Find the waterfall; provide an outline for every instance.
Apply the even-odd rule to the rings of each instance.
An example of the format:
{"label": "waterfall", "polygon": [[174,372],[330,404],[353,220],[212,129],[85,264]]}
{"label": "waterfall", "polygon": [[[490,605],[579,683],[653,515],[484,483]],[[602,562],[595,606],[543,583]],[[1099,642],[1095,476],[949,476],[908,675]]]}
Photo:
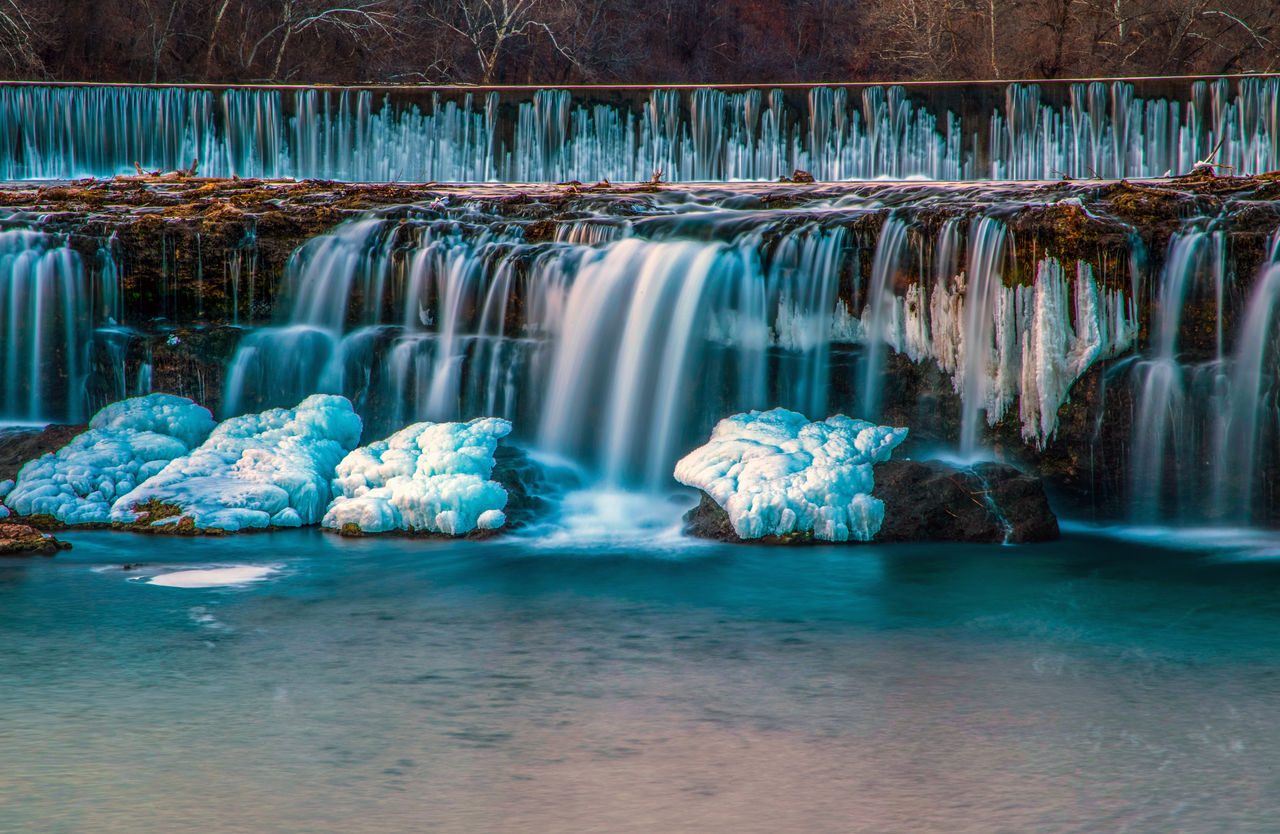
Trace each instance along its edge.
{"label": "waterfall", "polygon": [[[1011,237],[1000,219],[986,216],[969,222],[968,241],[964,236],[966,221],[955,216],[943,222],[934,245],[932,269],[928,268],[927,251],[912,252],[899,241],[903,229],[886,221],[877,248],[867,306],[861,324],[866,344],[859,376],[860,408],[866,408],[866,396],[880,397],[884,383],[883,344],[915,362],[932,361],[949,376],[960,401],[960,426],[947,425],[948,431],[959,430],[956,452],[969,459],[980,452],[983,423],[993,427],[1007,417],[1015,401],[1023,439],[1042,449],[1058,429],[1058,409],[1066,402],[1073,383],[1096,361],[1116,357],[1134,344],[1138,330],[1137,299],[1121,290],[1101,288],[1089,263],[1076,262],[1073,277],[1056,257],[1044,255],[1037,261],[1033,285],[1005,286],[1004,273],[1011,264]],[[902,293],[884,291],[890,282],[906,284]],[[889,271],[901,269],[898,278],[887,278]],[[962,257],[962,245],[967,247],[967,260]]]}
{"label": "waterfall", "polygon": [[867,302],[862,321],[866,347],[859,388],[862,419],[875,420],[880,412],[880,391],[884,375],[884,351],[887,339],[888,319],[895,310],[894,288],[899,274],[906,266],[908,228],[906,223],[892,216],[886,220],[879,237],[867,291]]}
{"label": "waterfall", "polygon": [[0,367],[4,368],[0,387],[0,419],[34,421],[54,419],[80,420],[84,417],[87,355],[92,334],[93,310],[98,303],[114,310],[116,302],[115,288],[104,279],[96,305],[91,286],[87,284],[79,255],[51,236],[28,230],[0,231]]}
{"label": "waterfall", "polygon": [[418,419],[454,419],[490,414],[512,418],[539,447],[581,461],[614,485],[664,485],[674,460],[727,413],[780,404],[818,414],[826,411],[830,376],[828,362],[839,283],[849,257],[845,229],[813,223],[790,232],[774,247],[766,247],[761,230],[711,215],[697,220],[710,239],[690,239],[687,217],[638,229],[583,220],[551,243],[525,243],[517,227],[476,227],[444,220],[357,219],[299,248],[287,268],[287,295],[293,300],[285,321],[246,336],[229,368],[225,403],[228,414],[294,401],[313,390],[343,393],[355,400],[373,431],[389,431]]}
{"label": "waterfall", "polygon": [[[1075,381],[1097,360],[1117,355],[1131,346],[1137,330],[1135,300],[1099,286],[1087,263],[1068,270],[1052,256],[1038,262],[1034,286],[1004,286],[1013,241],[998,217],[946,220],[932,248],[914,242],[904,219],[889,217],[869,252],[844,223],[866,210],[854,207],[833,215],[687,210],[625,224],[593,216],[562,225],[552,241],[526,242],[521,224],[419,216],[357,219],[300,247],[285,272],[289,308],[278,325],[249,333],[230,366],[225,401],[227,414],[296,401],[314,390],[344,394],[354,401],[372,431],[385,434],[413,421],[499,416],[511,419],[526,442],[583,464],[614,486],[663,486],[673,461],[729,413],[781,405],[810,415],[877,410],[889,348],[914,361],[934,360],[951,377],[964,417],[959,449],[970,456],[980,447],[982,424],[1003,421],[1015,402],[1023,436],[1041,446],[1057,431],[1058,411]],[[872,269],[863,294],[857,265],[865,253]],[[865,297],[859,318],[849,307]]]}
{"label": "waterfall", "polygon": [[1213,460],[1214,514],[1219,519],[1246,522],[1252,519],[1255,485],[1261,480],[1263,451],[1260,441],[1266,417],[1274,415],[1274,400],[1270,400],[1274,383],[1275,351],[1274,311],[1280,302],[1280,231],[1272,237],[1267,265],[1262,267],[1247,305],[1232,361],[1227,400],[1219,421],[1218,448]]}
{"label": "waterfall", "polygon": [[[499,92],[416,90],[145,87],[0,83],[0,179],[58,179],[134,173],[135,162],[148,170],[174,170],[198,161],[200,174],[216,176],[317,178],[350,181],[411,182],[646,181],[659,169],[667,181],[774,180],[800,167],[821,180],[880,179],[1028,179],[1153,177],[1185,172],[1205,158],[1241,174],[1280,169],[1280,77],[1194,83],[1186,100],[1139,97],[1129,81],[1071,83],[1053,97],[1049,83],[1010,83],[985,100],[953,85],[810,88],[803,104],[776,90],[658,89],[628,104],[626,92],[553,89]],[[956,89],[972,102],[957,111]],[[962,128],[965,122],[986,125],[985,132]]]}
{"label": "waterfall", "polygon": [[[516,239],[498,229],[466,230],[450,222],[404,226],[372,217],[343,224],[336,232],[312,239],[292,255],[282,282],[292,302],[286,323],[252,332],[241,344],[229,370],[225,410],[230,414],[294,402],[314,391],[344,393],[358,385],[374,403],[387,406],[393,416],[405,414],[402,396],[414,397],[414,415],[439,419],[457,414],[458,369],[476,334],[461,332],[478,318],[489,339],[501,338],[505,301],[495,308],[491,290],[499,284],[509,292],[510,276],[494,281],[490,261],[501,258]],[[390,362],[371,365],[371,357],[390,340]],[[411,247],[413,258],[402,258],[401,246]]]}
{"label": "waterfall", "polygon": [[[1274,224],[1263,199],[1227,203],[1216,216],[1185,217],[1171,237],[1165,227],[1132,230],[1106,214],[1121,198],[1041,196],[1041,187],[909,186],[886,190],[856,187],[799,199],[789,190],[729,188],[600,197],[571,191],[564,201],[504,203],[489,190],[362,215],[296,248],[277,282],[258,262],[256,229],[218,238],[228,251],[212,255],[212,234],[196,235],[178,259],[175,239],[137,274],[136,241],[13,229],[0,234],[0,420],[78,420],[102,403],[157,387],[200,393],[214,363],[236,348],[221,377],[223,416],[292,404],[314,391],[351,397],[374,439],[416,421],[498,416],[513,420],[518,441],[575,461],[612,488],[663,487],[673,461],[732,412],[783,406],[817,417],[838,412],[910,426],[932,449],[1063,467],[1081,494],[1101,482],[1110,502],[1138,521],[1270,521],[1276,517],[1274,478],[1278,460],[1276,303],[1280,302],[1280,232],[1264,242],[1258,224]],[[772,122],[784,98],[744,93],[700,98],[698,146],[711,155]],[[909,123],[911,102],[903,95],[866,94],[856,115],[838,119],[842,96],[812,91],[808,102],[826,121],[811,124],[805,142],[844,153],[853,124]],[[1112,128],[1133,103],[1105,86],[1079,85],[1071,99],[1080,112],[1073,154],[1104,165],[1125,142]],[[572,95],[538,98],[538,171],[563,173],[577,163],[562,151],[581,134]],[[636,129],[667,142],[668,159],[685,165],[682,92],[653,96]],[[150,320],[154,312],[198,311],[202,294],[210,312],[226,298],[226,322],[244,330]],[[1203,88],[1207,132],[1231,120],[1232,105],[1221,84]],[[1010,94],[1008,136],[1017,136],[1046,100]],[[1168,237],[1163,260],[1147,275],[1146,245]],[[177,294],[173,263],[191,264],[191,284]],[[371,112],[359,111],[347,128],[354,137]],[[1142,129],[1131,112],[1120,133]],[[1123,196],[1149,189],[1108,186]]]}
{"label": "waterfall", "polygon": [[960,454],[969,458],[978,450],[979,412],[986,412],[987,418],[993,422],[994,412],[1001,409],[1000,380],[996,376],[1007,368],[1009,323],[1002,309],[1008,297],[1003,292],[1003,277],[1009,250],[1009,233],[1003,221],[993,217],[982,217],[975,221],[971,234],[965,281],[959,386],[963,406],[960,433]]}
{"label": "waterfall", "polygon": [[[1170,240],[1153,317],[1154,336],[1148,356],[1138,364],[1138,402],[1135,416],[1130,467],[1131,509],[1134,519],[1152,522],[1158,517],[1163,497],[1167,495],[1165,469],[1171,462],[1177,470],[1194,468],[1193,409],[1189,409],[1183,367],[1178,360],[1177,350],[1186,298],[1194,282],[1222,274],[1223,238],[1221,234],[1195,229],[1174,234]],[[1176,471],[1170,481],[1177,491],[1185,491],[1191,484],[1191,471]],[[1187,504],[1178,498],[1179,506]]]}
{"label": "waterfall", "polygon": [[[741,368],[750,369],[752,381],[740,384],[743,407],[757,407],[768,400],[763,384],[763,348],[767,345],[772,317],[773,343],[783,351],[776,358],[779,397],[794,409],[809,414],[825,414],[828,408],[829,356],[832,340],[841,334],[839,324],[833,320],[841,276],[851,252],[845,228],[810,225],[784,237],[773,254],[763,286],[758,282],[746,282],[738,288],[744,299],[734,332],[723,341],[736,347]],[[715,306],[734,310],[732,299]]]}

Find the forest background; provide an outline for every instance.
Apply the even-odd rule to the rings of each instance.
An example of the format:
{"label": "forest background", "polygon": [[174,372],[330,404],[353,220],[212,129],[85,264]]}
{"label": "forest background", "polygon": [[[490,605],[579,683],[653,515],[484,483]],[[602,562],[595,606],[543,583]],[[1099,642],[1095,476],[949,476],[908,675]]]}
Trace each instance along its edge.
{"label": "forest background", "polygon": [[0,64],[9,78],[64,81],[281,83],[634,84],[833,82],[1211,74],[1280,71],[1280,0],[452,0],[86,0],[0,0]]}

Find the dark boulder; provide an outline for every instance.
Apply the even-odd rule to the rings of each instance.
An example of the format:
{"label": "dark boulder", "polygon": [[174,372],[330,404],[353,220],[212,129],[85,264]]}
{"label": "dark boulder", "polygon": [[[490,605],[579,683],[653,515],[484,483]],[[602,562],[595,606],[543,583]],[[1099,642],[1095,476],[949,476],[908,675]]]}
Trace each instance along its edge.
{"label": "dark boulder", "polygon": [[[967,469],[938,461],[893,460],[875,466],[875,486],[871,494],[885,502],[885,520],[874,542],[948,541],[982,543],[1028,543],[1056,539],[1059,534],[1057,520],[1049,506],[1039,479],[1005,464],[983,463]],[[685,515],[685,533],[690,536],[729,542],[744,542],[735,533],[726,512],[709,496],[702,492],[700,504]],[[749,541],[761,544],[820,543],[807,532],[783,536],[768,536]]]}
{"label": "dark boulder", "polygon": [[885,502],[885,520],[875,540],[882,542],[925,541],[1000,542],[1021,543],[1051,540],[1059,536],[1057,520],[1050,508],[1039,478],[1025,474],[1006,464],[982,463],[967,469],[938,461],[893,460],[875,466],[875,486],[871,494]]}
{"label": "dark boulder", "polygon": [[10,428],[0,429],[0,482],[15,479],[20,469],[28,462],[61,448],[77,435],[87,430],[88,425],[62,425],[56,424],[47,426],[42,429],[30,428]]}
{"label": "dark boulder", "polygon": [[490,479],[501,484],[508,494],[508,501],[504,511],[508,519],[502,530],[519,529],[545,516],[551,509],[564,490],[563,477],[554,478],[552,473],[530,457],[522,448],[501,442],[495,451],[495,465]]}
{"label": "dark boulder", "polygon": [[986,461],[972,467],[974,472],[987,483],[988,494],[1006,524],[1008,543],[1028,543],[1054,540],[1061,536],[1056,516],[1050,508],[1041,478],[1023,472],[1007,464]]}
{"label": "dark boulder", "polygon": [[746,540],[739,538],[733,528],[727,513],[717,502],[703,491],[699,505],[685,514],[684,519],[686,523],[684,534],[695,537],[735,543],[745,543],[766,545],[819,544],[827,543],[814,538],[811,531],[799,531],[784,535],[768,535],[753,539]]}
{"label": "dark boulder", "polygon": [[741,542],[733,528],[726,511],[705,492],[699,491],[700,503],[684,515],[685,526],[683,531],[685,535],[697,538],[731,542]]}

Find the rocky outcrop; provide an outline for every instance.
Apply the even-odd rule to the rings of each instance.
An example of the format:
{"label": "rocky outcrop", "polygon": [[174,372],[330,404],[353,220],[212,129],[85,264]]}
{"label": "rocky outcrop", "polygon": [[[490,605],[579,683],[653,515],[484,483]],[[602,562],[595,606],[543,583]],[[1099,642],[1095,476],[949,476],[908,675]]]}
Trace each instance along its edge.
{"label": "rocky outcrop", "polygon": [[[1237,347],[1239,326],[1280,218],[1280,176],[1218,177],[1199,175],[1156,181],[1065,180],[1051,183],[990,183],[943,187],[922,183],[725,183],[708,190],[676,185],[381,185],[199,178],[123,178],[43,186],[17,182],[0,187],[0,203],[18,220],[63,235],[83,259],[88,276],[117,275],[123,318],[97,334],[90,356],[88,407],[94,409],[126,396],[157,390],[191,397],[220,415],[231,357],[253,327],[280,320],[285,263],[301,243],[366,210],[393,217],[519,231],[524,253],[511,264],[522,278],[545,244],[571,239],[577,224],[609,226],[670,223],[671,207],[693,197],[740,213],[758,212],[764,262],[797,228],[842,228],[851,254],[834,290],[848,316],[862,316],[882,225],[892,212],[909,222],[907,247],[915,253],[890,278],[893,295],[928,307],[936,282],[933,258],[945,227],[998,212],[1011,232],[1003,280],[1006,289],[1033,287],[1045,256],[1056,258],[1071,278],[1078,263],[1088,266],[1099,291],[1129,298],[1143,286],[1134,311],[1132,344],[1109,355],[1104,351],[1072,383],[1055,411],[1057,428],[1028,441],[1015,403],[977,439],[997,457],[1044,477],[1060,510],[1073,516],[1119,519],[1128,511],[1134,414],[1143,389],[1142,364],[1130,360],[1150,351],[1157,284],[1172,235],[1187,229],[1189,218],[1205,216],[1222,235],[1224,292],[1216,292],[1207,266],[1189,288],[1177,342],[1189,404],[1210,402],[1220,389],[1192,390],[1198,373],[1209,388],[1223,358]],[[885,350],[887,377],[878,419],[913,429],[906,454],[957,445],[961,417],[955,370],[901,343]],[[1239,490],[1253,489],[1252,521],[1280,526],[1275,429],[1262,421],[1258,471],[1241,472]],[[829,409],[856,413],[862,354],[855,331],[832,336]],[[1200,471],[1197,486],[1220,483],[1206,439],[1217,431],[1210,415],[1181,420],[1179,471]],[[350,393],[366,414],[390,413],[383,383]],[[516,288],[505,310],[504,333],[523,333],[527,297]],[[1179,479],[1169,478],[1160,499],[1172,518],[1178,507]],[[389,280],[384,309],[398,309],[397,291]],[[857,207],[844,213],[828,208],[843,203]],[[959,250],[957,268],[964,268],[969,254]],[[376,348],[385,353],[392,327]]]}
{"label": "rocky outcrop", "polygon": [[0,523],[0,556],[18,556],[37,555],[52,556],[60,550],[68,549],[72,546],[51,536],[44,535],[33,527],[23,524]]}
{"label": "rocky outcrop", "polygon": [[26,463],[47,453],[56,451],[65,445],[73,438],[88,429],[87,425],[66,425],[57,424],[47,426],[42,429],[30,428],[16,428],[0,429],[0,482],[16,479],[18,472]]}
{"label": "rocky outcrop", "polygon": [[[1058,522],[1049,505],[1039,478],[1026,474],[1009,465],[991,462],[964,468],[938,461],[893,460],[875,465],[875,487],[871,494],[885,503],[885,520],[872,542],[949,541],[979,543],[1027,543],[1052,540],[1059,536]],[[726,512],[704,492],[699,505],[685,515],[685,533],[690,536],[729,542],[744,542],[735,533]],[[819,543],[809,534],[756,538],[749,543],[773,544]]]}
{"label": "rocky outcrop", "polygon": [[1026,474],[1007,464],[988,462],[965,468],[938,461],[892,460],[876,466],[873,495],[885,502],[885,519],[875,542],[940,541],[1028,543],[1056,539],[1059,534],[1057,520],[1050,507],[1039,478]]}

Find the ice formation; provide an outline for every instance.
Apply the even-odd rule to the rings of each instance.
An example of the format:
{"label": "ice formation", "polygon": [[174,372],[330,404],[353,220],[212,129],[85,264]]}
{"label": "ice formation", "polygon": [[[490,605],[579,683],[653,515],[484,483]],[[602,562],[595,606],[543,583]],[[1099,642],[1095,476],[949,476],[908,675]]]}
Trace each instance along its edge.
{"label": "ice formation", "polygon": [[[3,501],[7,495],[11,492],[15,484],[13,480],[0,481],[0,501]],[[7,518],[10,514],[10,510],[2,503],[0,503],[0,519]]]}
{"label": "ice formation", "polygon": [[111,521],[132,522],[142,516],[133,507],[153,501],[179,506],[182,514],[154,522],[152,526],[177,523],[181,517],[190,517],[197,528],[233,531],[249,528],[294,527],[318,523],[331,497],[330,482],[337,464],[358,443],[363,425],[346,398],[333,395],[310,395],[294,409],[276,409],[229,419],[218,425],[201,446],[185,456],[176,458],[154,476],[118,500],[111,510]]}
{"label": "ice formation", "polygon": [[[1138,331],[1136,302],[1119,291],[1100,289],[1087,262],[1078,261],[1073,282],[1057,258],[1050,256],[1039,260],[1034,286],[997,287],[981,316],[990,320],[989,336],[980,344],[966,330],[964,274],[936,284],[931,292],[914,284],[897,301],[883,332],[888,344],[914,361],[932,357],[952,377],[955,390],[965,402],[974,401],[986,412],[988,424],[999,422],[1017,399],[1023,437],[1042,446],[1057,431],[1058,413],[1073,382],[1095,361],[1117,356],[1132,345]],[[965,390],[966,354],[976,349],[981,355],[977,366],[986,370]]]}
{"label": "ice formation", "polygon": [[207,437],[216,425],[209,411],[185,398],[164,394],[153,394],[114,403],[99,411],[91,421],[89,430],[79,435],[61,449],[29,462],[20,472],[16,484],[6,498],[7,505],[20,515],[48,514],[67,524],[105,523],[110,520],[112,503],[164,468],[171,460],[185,454]]}
{"label": "ice formation", "polygon": [[779,408],[769,411],[735,415],[718,422],[708,443],[677,462],[674,476],[680,482],[703,490],[725,509],[738,537],[749,539],[811,530],[816,538],[831,541],[870,540],[880,528],[884,515],[883,502],[869,495],[874,485],[872,464],[889,460],[893,449],[905,439],[908,429],[884,427],[838,414],[821,422],[809,422],[802,414]]}
{"label": "ice formation", "polygon": [[510,422],[497,418],[479,418],[466,423],[415,423],[383,440],[352,451],[338,466],[332,489],[336,496],[322,522],[325,527],[339,529],[352,522],[368,533],[402,530],[460,535],[478,529],[496,529],[504,525],[508,494],[501,485],[489,479],[493,471],[498,441],[513,430]]}

